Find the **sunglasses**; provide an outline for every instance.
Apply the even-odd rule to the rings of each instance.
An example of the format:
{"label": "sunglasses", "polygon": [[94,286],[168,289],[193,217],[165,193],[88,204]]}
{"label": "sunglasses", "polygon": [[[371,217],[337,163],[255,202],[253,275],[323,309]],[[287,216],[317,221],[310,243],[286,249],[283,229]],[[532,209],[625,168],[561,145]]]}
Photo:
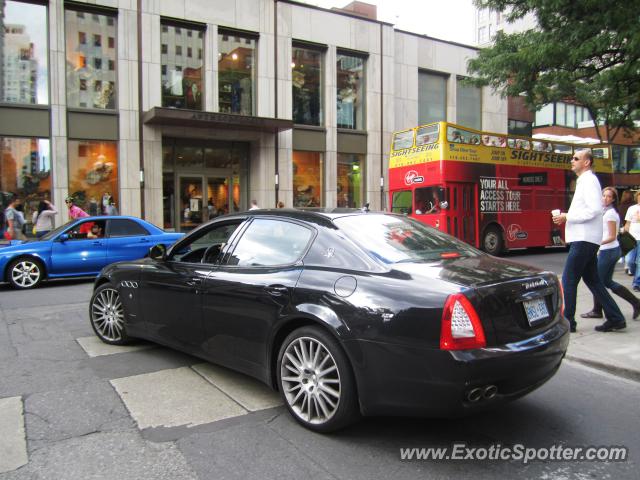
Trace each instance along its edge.
{"label": "sunglasses", "polygon": [[581,159],[577,158],[579,157],[573,156],[571,160],[574,161],[578,161]]}

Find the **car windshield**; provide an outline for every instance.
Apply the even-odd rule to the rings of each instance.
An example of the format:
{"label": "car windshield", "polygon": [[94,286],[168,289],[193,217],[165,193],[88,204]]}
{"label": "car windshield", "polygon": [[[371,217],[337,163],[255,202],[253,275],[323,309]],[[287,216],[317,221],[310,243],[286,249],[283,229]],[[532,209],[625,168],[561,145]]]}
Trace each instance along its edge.
{"label": "car windshield", "polygon": [[53,238],[66,229],[73,223],[76,221],[72,220],[58,227],[36,240],[40,241],[44,241],[49,240]]}
{"label": "car windshield", "polygon": [[478,250],[446,234],[407,217],[391,215],[354,215],[335,219],[334,223],[349,237],[371,255],[385,263],[416,262],[432,261],[449,258],[472,257],[483,255]]}

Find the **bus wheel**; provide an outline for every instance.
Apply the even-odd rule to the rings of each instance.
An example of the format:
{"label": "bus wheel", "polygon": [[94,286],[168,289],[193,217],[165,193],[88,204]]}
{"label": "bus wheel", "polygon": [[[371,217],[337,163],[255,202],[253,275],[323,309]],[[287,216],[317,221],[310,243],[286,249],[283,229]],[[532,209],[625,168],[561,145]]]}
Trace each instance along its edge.
{"label": "bus wheel", "polygon": [[504,242],[502,234],[499,228],[495,226],[489,226],[485,231],[483,238],[482,244],[483,250],[491,255],[497,256],[501,254],[504,248]]}

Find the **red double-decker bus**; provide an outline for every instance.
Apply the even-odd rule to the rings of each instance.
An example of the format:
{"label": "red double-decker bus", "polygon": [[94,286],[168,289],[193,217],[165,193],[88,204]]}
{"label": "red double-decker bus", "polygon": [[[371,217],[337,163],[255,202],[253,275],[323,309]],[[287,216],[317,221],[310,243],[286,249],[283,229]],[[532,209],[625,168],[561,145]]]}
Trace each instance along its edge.
{"label": "red double-decker bus", "polygon": [[390,205],[393,212],[403,213],[455,236],[494,255],[498,255],[508,249],[562,245],[564,232],[552,223],[550,211],[554,209],[567,210],[574,190],[576,177],[570,169],[570,162],[574,152],[582,148],[590,148],[594,156],[594,169],[603,187],[613,183],[610,149],[607,145],[588,146],[477,131],[444,122],[439,122],[393,133],[389,165],[389,185]]}

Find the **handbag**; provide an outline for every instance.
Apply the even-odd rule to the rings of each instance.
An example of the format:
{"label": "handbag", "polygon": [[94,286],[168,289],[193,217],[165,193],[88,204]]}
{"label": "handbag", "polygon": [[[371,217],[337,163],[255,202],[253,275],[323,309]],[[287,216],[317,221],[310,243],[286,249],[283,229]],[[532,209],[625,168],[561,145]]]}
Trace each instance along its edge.
{"label": "handbag", "polygon": [[617,237],[619,244],[621,249],[622,255],[626,255],[627,253],[635,248],[637,244],[635,237],[628,232],[624,231],[626,232],[619,233]]}

